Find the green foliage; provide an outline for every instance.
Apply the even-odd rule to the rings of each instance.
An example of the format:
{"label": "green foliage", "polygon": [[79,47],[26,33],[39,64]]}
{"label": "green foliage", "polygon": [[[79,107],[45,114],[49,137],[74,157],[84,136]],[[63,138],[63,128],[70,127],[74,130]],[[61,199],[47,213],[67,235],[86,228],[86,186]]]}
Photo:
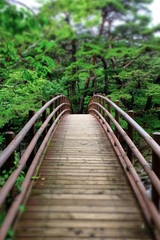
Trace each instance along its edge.
{"label": "green foliage", "polygon": [[37,176],[32,176],[31,179],[33,180],[37,180],[41,177]]}
{"label": "green foliage", "polygon": [[19,210],[23,213],[25,210],[25,206],[24,205],[20,205],[19,208]]}
{"label": "green foliage", "polygon": [[[0,41],[0,58],[1,62],[0,67],[0,127],[3,132],[11,128],[17,133],[27,119],[28,114],[28,110],[33,109],[37,110],[41,105],[40,101],[45,98],[47,101],[50,95],[61,93],[68,95],[72,102],[74,111],[79,112],[79,103],[84,103],[83,106],[86,112],[88,99],[95,93],[100,92],[112,95],[113,100],[119,99],[124,105],[126,109],[133,109],[138,113],[142,110],[146,112],[151,110],[157,112],[160,103],[159,94],[159,68],[160,64],[159,55],[160,38],[154,36],[154,32],[159,31],[159,26],[149,28],[150,17],[148,13],[147,4],[153,2],[150,0],[133,0],[129,1],[121,0],[101,0],[97,1],[91,0],[65,0],[45,1],[38,13],[34,15],[28,11],[23,9],[17,9],[14,5],[10,5],[3,0],[0,4],[0,32],[1,36]],[[0,144],[4,141],[3,133],[0,137]],[[124,20],[115,25],[115,22],[119,19]]]}

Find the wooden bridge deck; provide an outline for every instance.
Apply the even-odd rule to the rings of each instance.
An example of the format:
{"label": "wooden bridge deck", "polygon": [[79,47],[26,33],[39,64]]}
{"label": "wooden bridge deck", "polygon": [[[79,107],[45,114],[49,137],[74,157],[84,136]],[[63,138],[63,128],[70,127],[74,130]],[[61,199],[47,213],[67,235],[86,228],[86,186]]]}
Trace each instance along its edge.
{"label": "wooden bridge deck", "polygon": [[58,127],[46,154],[39,172],[40,177],[35,184],[30,197],[27,203],[26,210],[20,222],[17,227],[15,240],[31,240],[36,239],[40,240],[44,239],[51,240],[77,240],[79,239],[88,240],[93,238],[99,240],[108,239],[126,240],[143,239],[152,239],[144,221],[141,211],[130,186],[125,176],[118,160],[104,131],[101,127],[96,119],[91,115],[69,115],[62,120]]}

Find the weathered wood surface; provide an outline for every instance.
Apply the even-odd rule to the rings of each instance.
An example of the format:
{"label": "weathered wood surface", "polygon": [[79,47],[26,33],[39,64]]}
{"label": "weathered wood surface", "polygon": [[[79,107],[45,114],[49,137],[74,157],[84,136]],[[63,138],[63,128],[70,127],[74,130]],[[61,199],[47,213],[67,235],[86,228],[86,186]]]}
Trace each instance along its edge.
{"label": "weathered wood surface", "polygon": [[152,239],[144,221],[143,217],[129,184],[125,176],[118,160],[103,130],[95,118],[90,115],[69,115],[63,119],[59,126],[48,149],[39,172],[40,179],[36,181],[24,213],[20,222],[17,227],[16,235],[15,239],[20,240],[40,240],[44,239],[51,240],[77,240],[79,239],[88,240],[93,238],[98,240],[111,239],[121,240],[128,239],[126,240]]}

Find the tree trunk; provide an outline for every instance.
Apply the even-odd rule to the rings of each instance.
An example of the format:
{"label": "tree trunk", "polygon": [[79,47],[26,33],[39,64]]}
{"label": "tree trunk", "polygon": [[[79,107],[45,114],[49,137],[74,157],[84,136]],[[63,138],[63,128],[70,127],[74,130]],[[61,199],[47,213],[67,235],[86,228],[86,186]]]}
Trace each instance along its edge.
{"label": "tree trunk", "polygon": [[[76,55],[75,57],[76,51],[76,43],[74,39],[72,42],[72,62],[76,62]],[[72,96],[75,96],[76,94],[76,79],[72,81],[71,84],[71,92]],[[74,76],[76,73],[76,68],[73,68],[72,73]]]}
{"label": "tree trunk", "polygon": [[[109,21],[108,24],[108,37],[110,42],[112,41],[111,30],[111,21]],[[114,57],[112,57],[111,60],[113,68],[114,69],[116,70],[117,69],[116,62]],[[114,78],[116,79],[116,83],[119,85],[121,85],[122,82],[121,82],[119,77]],[[109,45],[110,50],[111,48],[112,50],[112,47],[111,42]]]}
{"label": "tree trunk", "polygon": [[152,96],[148,96],[145,108],[144,110],[147,111],[152,107]]}
{"label": "tree trunk", "polygon": [[105,76],[105,79],[104,77],[105,83],[104,92],[107,96],[108,94],[108,75],[106,73],[107,67],[107,63],[104,57],[102,57],[101,61],[102,61],[105,73],[104,72]]}

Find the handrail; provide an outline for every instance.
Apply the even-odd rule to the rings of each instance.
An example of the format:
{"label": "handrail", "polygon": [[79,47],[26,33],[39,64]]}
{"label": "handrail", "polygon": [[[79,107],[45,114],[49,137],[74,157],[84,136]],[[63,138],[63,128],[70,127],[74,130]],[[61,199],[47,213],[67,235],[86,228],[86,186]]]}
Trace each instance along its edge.
{"label": "handrail", "polygon": [[54,102],[58,99],[66,96],[62,95],[58,95],[58,96],[52,99],[48,102],[38,111],[35,114],[27,123],[14,139],[5,149],[0,155],[0,168],[8,158],[21,142],[26,135],[29,131],[33,125],[37,120],[40,115]]}
{"label": "handrail", "polygon": [[[23,182],[21,186],[23,190],[16,196],[14,198],[1,227],[0,232],[1,240],[5,239],[9,228],[12,224],[19,208],[19,206],[23,200],[23,198],[25,195],[33,174],[40,158],[57,124],[64,115],[71,112],[71,105],[68,99],[64,95],[60,95],[50,100],[48,103],[47,103],[33,116],[19,133],[2,153],[0,156],[0,160],[1,166],[4,164],[29,131],[36,121],[41,114],[50,106],[55,102],[55,109],[49,112],[51,113],[42,124],[38,131],[33,137],[29,144],[20,160],[19,160],[17,168],[12,172],[8,179],[5,183],[0,192],[0,207],[4,203],[6,199],[8,194],[13,188],[15,184],[18,177],[23,169],[24,169],[27,162],[40,137],[46,128],[49,122],[50,123],[54,116],[56,117],[54,122],[53,122],[44,138],[44,139],[35,156],[32,160]],[[59,106],[57,102],[56,102],[59,98]]]}
{"label": "handrail", "polygon": [[[132,118],[119,107],[108,98],[98,94],[95,94],[90,100],[88,104],[88,113],[94,114],[101,123],[107,134],[108,135],[115,150],[118,155],[121,156],[122,160],[121,162],[124,168],[126,174],[134,189],[136,185],[141,196],[140,198],[136,195],[139,200],[140,204],[141,205],[147,220],[151,226],[153,221],[156,227],[158,232],[155,239],[159,239],[160,235],[160,216],[158,211],[160,195],[160,183],[159,176],[157,176],[143,156],[134,144],[133,142],[127,134],[122,128],[119,124],[119,118],[118,114],[122,115],[125,120],[133,127],[148,144],[159,159],[160,161],[160,147],[149,134],[144,131]],[[138,160],[148,176],[150,178],[152,186],[152,192],[156,193],[156,199],[152,198],[152,202],[148,195],[145,188],[132,164],[131,160],[121,145],[118,139],[119,138],[119,134],[123,137],[127,144],[130,149]],[[110,106],[114,107],[115,111],[115,118],[111,115],[111,111]],[[114,125],[116,130],[115,135],[110,125],[110,120]],[[106,101],[108,104],[108,112],[105,107]],[[105,115],[108,117],[106,122]],[[150,217],[148,217],[148,212],[149,210]],[[146,205],[146,210],[145,208],[143,205]],[[122,163],[125,162],[125,165]],[[130,179],[132,176],[132,180]],[[130,175],[127,174],[130,173]]]}
{"label": "handrail", "polygon": [[137,123],[125,112],[119,107],[109,99],[101,95],[97,95],[99,94],[95,95],[95,96],[105,100],[107,102],[116,110],[120,113],[127,122],[131,124],[134,128],[140,135],[140,136],[144,138],[144,139],[152,149],[157,155],[160,159],[160,148],[159,146],[147,132]]}
{"label": "handrail", "polygon": [[[136,157],[139,161],[141,165],[144,169],[146,173],[147,173],[155,188],[159,194],[160,196],[160,182],[158,178],[153,171],[148,163],[140,152],[135,145],[131,140],[124,130],[122,128],[116,121],[112,115],[103,107],[100,104],[96,103],[94,104],[98,106],[107,114],[118,130],[121,135],[122,135],[124,139],[130,147],[132,151],[135,155]],[[92,102],[91,106],[93,104]],[[91,109],[90,110],[91,112]]]}

